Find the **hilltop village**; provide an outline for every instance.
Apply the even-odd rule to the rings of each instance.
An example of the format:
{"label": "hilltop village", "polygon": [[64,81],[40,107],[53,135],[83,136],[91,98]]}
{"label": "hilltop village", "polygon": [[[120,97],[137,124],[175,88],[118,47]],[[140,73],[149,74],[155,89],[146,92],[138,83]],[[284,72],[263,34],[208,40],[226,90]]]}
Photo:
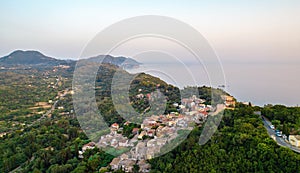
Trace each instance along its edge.
{"label": "hilltop village", "polygon": [[[97,143],[91,142],[83,146],[83,151],[79,151],[81,156],[86,149],[91,149],[96,146],[103,148],[113,149],[123,151],[125,152],[113,159],[110,165],[111,170],[116,170],[121,169],[126,172],[132,172],[135,164],[139,165],[139,172],[149,172],[151,166],[145,160],[153,158],[170,150],[177,146],[176,143],[181,142],[175,139],[184,139],[189,133],[193,129],[194,125],[201,125],[205,122],[207,118],[212,112],[216,112],[217,108],[210,105],[205,104],[206,100],[193,96],[191,97],[182,99],[181,104],[174,103],[174,107],[178,107],[179,112],[175,112],[165,115],[153,115],[144,119],[141,125],[137,126],[128,121],[120,125],[116,123],[112,124],[110,128],[110,133],[101,137],[101,138]],[[233,98],[229,96],[224,96],[225,98],[224,107],[234,104]],[[171,147],[163,147],[168,144],[172,144]],[[124,133],[129,130],[130,131],[129,135]]]}

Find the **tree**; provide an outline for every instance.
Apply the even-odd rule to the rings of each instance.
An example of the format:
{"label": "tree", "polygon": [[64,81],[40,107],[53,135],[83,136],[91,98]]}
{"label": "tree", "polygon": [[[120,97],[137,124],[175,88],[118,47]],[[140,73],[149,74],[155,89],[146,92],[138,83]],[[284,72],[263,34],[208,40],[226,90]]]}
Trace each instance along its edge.
{"label": "tree", "polygon": [[32,173],[42,173],[42,171],[38,170],[40,169],[34,168],[34,169]]}
{"label": "tree", "polygon": [[139,165],[135,164],[133,166],[133,173],[138,173],[140,168]]}
{"label": "tree", "polygon": [[74,150],[75,154],[75,157],[78,158],[79,153],[79,149],[77,141],[75,143],[75,152]]}
{"label": "tree", "polygon": [[283,134],[289,135],[290,133],[290,129],[286,123],[284,123],[283,126]]}
{"label": "tree", "polygon": [[99,165],[101,160],[100,156],[96,154],[96,155],[90,157],[88,160],[87,167],[88,165],[89,170],[94,171],[98,168]]}
{"label": "tree", "polygon": [[273,120],[271,121],[272,123],[275,127],[276,128],[278,128],[280,124],[280,121],[278,120]]}

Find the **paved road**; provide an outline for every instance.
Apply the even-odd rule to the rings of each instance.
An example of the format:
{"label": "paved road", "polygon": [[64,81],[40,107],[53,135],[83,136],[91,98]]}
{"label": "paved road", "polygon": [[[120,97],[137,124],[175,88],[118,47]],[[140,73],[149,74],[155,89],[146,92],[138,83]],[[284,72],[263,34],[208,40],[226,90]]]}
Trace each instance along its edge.
{"label": "paved road", "polygon": [[263,115],[262,118],[264,125],[267,130],[269,135],[270,135],[270,137],[276,141],[278,145],[289,148],[294,151],[300,153],[300,149],[296,147],[295,147],[288,143],[281,137],[276,136],[276,134],[274,130],[269,127],[269,126],[271,123],[271,122],[267,120]]}
{"label": "paved road", "polygon": [[32,124],[27,125],[27,127],[30,127],[35,124],[39,122],[43,119],[47,118],[48,115],[54,111],[56,106],[59,101],[58,99],[57,101],[55,101],[51,108],[52,109],[50,109],[39,118],[31,123]]}

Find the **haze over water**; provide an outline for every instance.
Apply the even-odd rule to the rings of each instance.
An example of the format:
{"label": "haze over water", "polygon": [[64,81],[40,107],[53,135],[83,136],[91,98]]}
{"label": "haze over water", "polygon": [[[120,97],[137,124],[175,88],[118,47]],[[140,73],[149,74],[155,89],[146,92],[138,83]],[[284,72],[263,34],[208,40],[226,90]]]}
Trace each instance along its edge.
{"label": "haze over water", "polygon": [[[252,63],[248,64],[242,63],[224,63],[223,66],[227,87],[224,89],[234,96],[240,101],[248,101],[255,105],[259,105],[262,106],[266,104],[282,104],[290,106],[297,106],[300,102],[300,78],[298,77],[300,73],[300,68],[299,64],[281,64],[277,63],[271,64],[258,64]],[[198,72],[194,74],[195,82],[188,73],[185,73],[186,69],[182,64],[174,63],[167,63],[163,64],[148,64],[142,65],[138,68],[129,70],[130,73],[145,72],[158,77],[169,83],[177,86],[181,88],[188,85],[204,85],[209,86],[209,81],[205,72],[202,66],[197,64],[188,64],[189,71]],[[211,65],[207,65],[206,68],[215,68]],[[160,69],[157,71],[152,69]]]}

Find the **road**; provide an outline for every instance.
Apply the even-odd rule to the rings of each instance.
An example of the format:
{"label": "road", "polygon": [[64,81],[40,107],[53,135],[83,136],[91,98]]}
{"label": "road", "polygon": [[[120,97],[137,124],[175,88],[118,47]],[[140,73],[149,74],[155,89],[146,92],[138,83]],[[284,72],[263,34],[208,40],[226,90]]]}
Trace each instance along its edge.
{"label": "road", "polygon": [[31,123],[32,124],[27,125],[27,127],[30,127],[38,122],[39,122],[43,119],[47,118],[48,115],[54,111],[56,106],[59,101],[58,99],[57,101],[55,101],[51,108],[52,109],[50,109],[39,118]]}
{"label": "road", "polygon": [[272,139],[276,141],[279,146],[290,148],[292,150],[298,153],[300,153],[300,149],[296,147],[295,147],[288,143],[281,137],[276,136],[276,134],[274,130],[269,127],[269,126],[271,123],[268,119],[263,116],[261,116],[265,127],[267,129],[268,133]]}
{"label": "road", "polygon": [[[27,128],[30,127],[35,124],[46,118],[47,118],[47,116],[53,112],[55,110],[56,106],[60,99],[60,98],[59,96],[58,100],[55,101],[52,106],[51,109],[50,109],[45,113],[38,119],[32,122],[31,124],[27,125]],[[27,162],[29,162],[29,163],[33,161],[35,158],[33,155],[29,160],[23,163],[19,166],[8,173],[13,173],[19,171],[21,169],[22,165],[23,165]],[[59,81],[59,77],[55,85],[56,87]],[[60,97],[63,97],[67,94],[65,94]],[[68,90],[67,88],[66,90]],[[24,135],[23,133],[22,135]]]}

